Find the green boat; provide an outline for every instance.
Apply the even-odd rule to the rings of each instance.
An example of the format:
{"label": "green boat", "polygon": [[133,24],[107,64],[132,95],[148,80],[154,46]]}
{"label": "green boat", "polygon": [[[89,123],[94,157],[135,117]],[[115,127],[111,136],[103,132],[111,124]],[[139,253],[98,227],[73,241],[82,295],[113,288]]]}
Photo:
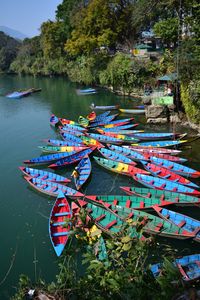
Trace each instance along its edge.
{"label": "green boat", "polygon": [[174,197],[175,198],[170,198],[170,197],[163,200],[162,197],[155,197],[145,198],[141,196],[141,197],[134,195],[126,196],[128,195],[87,195],[85,198],[86,201],[96,201],[98,202],[104,206],[106,203],[115,205],[120,208],[124,208],[123,207],[131,209],[136,209],[143,210],[148,209],[155,205],[164,206],[175,204],[183,205],[186,203],[182,202],[177,203],[177,199]]}
{"label": "green boat", "polygon": [[111,160],[98,157],[95,156],[93,157],[98,164],[107,169],[114,172],[129,176],[132,176],[137,173],[142,174],[148,174],[150,173],[146,171],[133,166],[133,165],[126,164],[124,163]]}
{"label": "green boat", "polygon": [[141,197],[144,199],[160,199],[161,202],[163,206],[165,202],[173,202],[174,204],[183,206],[188,205],[199,204],[200,202],[200,198],[193,196],[191,196],[184,194],[173,192],[166,191],[162,190],[157,190],[149,188],[126,187],[119,187],[129,195],[133,195],[136,196]]}
{"label": "green boat", "polygon": [[[97,205],[90,202],[78,201],[79,204],[86,210],[88,214],[94,221],[97,226],[102,230],[112,233],[116,233],[120,232],[121,228],[126,224],[127,220],[131,219],[134,223],[143,225],[143,231],[149,234],[161,235],[162,236],[180,239],[194,238],[194,234],[190,233],[171,223],[159,217],[149,214],[145,212],[127,208],[121,208],[117,206],[110,204],[101,207]],[[136,226],[132,225],[130,235],[133,237],[142,237],[137,231]]]}

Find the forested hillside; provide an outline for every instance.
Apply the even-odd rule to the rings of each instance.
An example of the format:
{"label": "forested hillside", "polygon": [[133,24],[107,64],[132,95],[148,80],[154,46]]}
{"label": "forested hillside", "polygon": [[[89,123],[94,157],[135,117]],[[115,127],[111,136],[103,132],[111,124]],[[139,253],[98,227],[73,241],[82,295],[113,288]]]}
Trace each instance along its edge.
{"label": "forested hillside", "polygon": [[12,61],[16,58],[17,52],[20,45],[20,42],[8,36],[1,31],[0,32],[0,72],[8,70]]}

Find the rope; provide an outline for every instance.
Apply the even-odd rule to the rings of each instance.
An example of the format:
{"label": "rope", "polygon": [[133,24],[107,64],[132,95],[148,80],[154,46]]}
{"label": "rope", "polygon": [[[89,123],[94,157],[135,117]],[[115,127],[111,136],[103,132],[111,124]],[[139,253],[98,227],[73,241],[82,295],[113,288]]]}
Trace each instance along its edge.
{"label": "rope", "polygon": [[14,263],[16,256],[18,245],[16,245],[16,248],[11,260],[11,262],[7,272],[6,273],[4,277],[0,283],[0,286],[4,283],[8,276],[14,264]]}

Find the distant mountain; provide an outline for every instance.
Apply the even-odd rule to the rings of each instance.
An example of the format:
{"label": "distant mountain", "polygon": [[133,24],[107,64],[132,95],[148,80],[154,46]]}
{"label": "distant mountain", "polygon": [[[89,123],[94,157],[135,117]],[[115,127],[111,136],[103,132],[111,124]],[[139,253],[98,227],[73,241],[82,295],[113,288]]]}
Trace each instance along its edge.
{"label": "distant mountain", "polygon": [[20,32],[5,26],[0,26],[0,31],[2,31],[6,34],[16,39],[23,40],[25,38],[26,38],[28,37],[24,34]]}

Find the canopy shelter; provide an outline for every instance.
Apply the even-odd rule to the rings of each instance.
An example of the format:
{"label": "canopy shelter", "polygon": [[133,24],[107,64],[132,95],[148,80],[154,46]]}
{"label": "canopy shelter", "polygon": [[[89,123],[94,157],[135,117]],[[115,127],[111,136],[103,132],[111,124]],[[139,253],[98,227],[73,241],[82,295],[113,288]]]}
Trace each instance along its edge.
{"label": "canopy shelter", "polygon": [[157,81],[160,81],[164,83],[165,82],[175,82],[173,81],[177,80],[177,73],[169,73],[171,74],[167,74],[157,78]]}

